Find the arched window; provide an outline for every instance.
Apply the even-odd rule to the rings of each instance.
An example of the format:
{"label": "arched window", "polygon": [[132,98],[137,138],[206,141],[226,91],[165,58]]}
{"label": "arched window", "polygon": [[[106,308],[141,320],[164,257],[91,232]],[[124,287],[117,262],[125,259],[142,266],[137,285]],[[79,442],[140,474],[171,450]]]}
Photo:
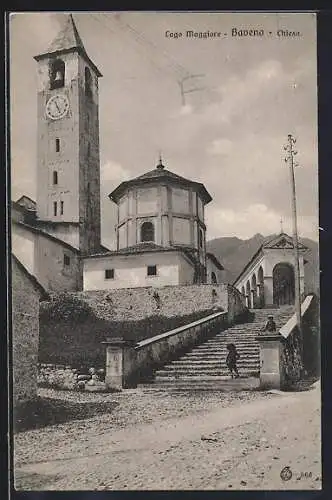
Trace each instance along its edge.
{"label": "arched window", "polygon": [[88,67],[85,67],[85,94],[87,97],[91,97],[92,95],[92,78],[90,70]]}
{"label": "arched window", "polygon": [[212,271],[211,274],[211,283],[213,284],[217,284],[217,279],[216,275],[214,271]]}
{"label": "arched window", "polygon": [[53,185],[57,185],[58,183],[58,173],[57,171],[53,171]]}
{"label": "arched window", "polygon": [[50,72],[50,86],[51,90],[63,87],[65,83],[65,63],[61,59],[57,59],[51,63]]}
{"label": "arched window", "polygon": [[147,222],[149,221],[145,222],[144,222],[141,227],[141,242],[149,242],[154,241],[154,226],[152,222]]}

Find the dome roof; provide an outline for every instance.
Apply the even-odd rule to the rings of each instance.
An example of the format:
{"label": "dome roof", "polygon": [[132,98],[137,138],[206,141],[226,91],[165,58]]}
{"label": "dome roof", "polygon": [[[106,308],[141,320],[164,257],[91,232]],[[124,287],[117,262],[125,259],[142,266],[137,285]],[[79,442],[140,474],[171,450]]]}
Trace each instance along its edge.
{"label": "dome roof", "polygon": [[209,203],[212,199],[211,195],[208,192],[203,184],[185,178],[166,169],[165,168],[160,161],[156,168],[130,180],[122,182],[113,192],[109,194],[109,198],[116,203],[126,190],[131,187],[146,185],[160,181],[161,182],[167,182],[173,185],[176,185],[184,187],[191,187],[200,194],[202,199],[205,204]]}

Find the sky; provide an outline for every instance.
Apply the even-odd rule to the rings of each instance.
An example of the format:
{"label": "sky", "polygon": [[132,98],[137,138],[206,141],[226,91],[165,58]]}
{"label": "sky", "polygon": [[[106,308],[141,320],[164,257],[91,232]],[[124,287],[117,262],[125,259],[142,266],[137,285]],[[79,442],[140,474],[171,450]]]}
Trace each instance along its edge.
{"label": "sky", "polygon": [[[318,240],[318,188],[316,18],[314,13],[245,13],[93,12],[72,12],[75,22],[88,54],[104,76],[99,80],[102,240],[109,247],[114,248],[115,232],[115,206],[106,196],[121,182],[153,169],[158,162],[160,150],[166,168],[182,176],[203,183],[214,199],[206,208],[207,239],[230,236],[246,239],[257,233],[267,235],[280,232],[282,223],[283,230],[291,234],[291,196],[289,168],[284,160],[287,135],[292,133],[297,140],[296,147],[298,165],[295,170],[299,235]],[[59,30],[68,12],[12,13],[10,20],[11,164],[12,200],[24,194],[36,199],[37,94],[36,87],[37,64],[32,56],[45,52]],[[264,37],[246,37],[232,36],[232,28],[264,30]],[[186,38],[186,30],[222,32],[221,38]],[[277,37],[279,29],[301,33],[294,37]],[[183,33],[180,38],[166,36],[166,32]],[[184,102],[181,93],[181,81],[184,92]]]}

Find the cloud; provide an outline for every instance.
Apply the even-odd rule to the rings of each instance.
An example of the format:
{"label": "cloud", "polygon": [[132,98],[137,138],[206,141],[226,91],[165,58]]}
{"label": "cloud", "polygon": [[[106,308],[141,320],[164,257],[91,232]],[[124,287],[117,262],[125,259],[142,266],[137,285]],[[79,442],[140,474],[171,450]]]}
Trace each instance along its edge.
{"label": "cloud", "polygon": [[[273,233],[279,233],[281,229],[281,218],[279,213],[270,209],[265,204],[253,204],[246,207],[244,210],[240,211],[229,209],[224,210],[213,207],[207,209],[206,220],[207,218],[207,233],[208,239],[224,236],[237,236],[243,239],[251,238],[254,234],[260,233],[266,236]],[[298,218],[298,226],[299,236],[312,238],[317,241],[318,237],[318,218],[311,216]],[[283,217],[282,222],[282,226],[285,233],[292,234],[292,222],[291,217]]]}
{"label": "cloud", "polygon": [[107,183],[111,182],[115,184],[127,180],[131,177],[130,172],[125,169],[120,163],[110,160],[109,160],[103,164],[101,168],[101,177],[102,181]]}
{"label": "cloud", "polygon": [[180,110],[180,115],[185,116],[193,113],[193,107],[191,105],[187,104],[187,105],[182,106]]}
{"label": "cloud", "polygon": [[230,154],[233,148],[233,142],[228,139],[221,138],[223,139],[216,139],[214,140],[208,145],[207,150],[208,154],[215,155],[226,155]]}

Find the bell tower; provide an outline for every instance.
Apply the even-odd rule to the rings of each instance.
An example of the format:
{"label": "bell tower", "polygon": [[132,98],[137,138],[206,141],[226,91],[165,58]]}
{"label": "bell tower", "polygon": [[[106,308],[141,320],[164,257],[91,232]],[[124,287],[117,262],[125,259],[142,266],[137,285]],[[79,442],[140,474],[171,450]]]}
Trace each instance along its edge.
{"label": "bell tower", "polygon": [[98,69],[88,56],[76,27],[73,17],[69,14],[62,28],[45,53],[35,56],[38,65],[37,116],[38,123],[37,128],[38,141],[37,148],[37,220],[42,229],[80,249],[83,254],[100,250],[101,239],[100,200],[99,118],[98,78],[102,76]]}

